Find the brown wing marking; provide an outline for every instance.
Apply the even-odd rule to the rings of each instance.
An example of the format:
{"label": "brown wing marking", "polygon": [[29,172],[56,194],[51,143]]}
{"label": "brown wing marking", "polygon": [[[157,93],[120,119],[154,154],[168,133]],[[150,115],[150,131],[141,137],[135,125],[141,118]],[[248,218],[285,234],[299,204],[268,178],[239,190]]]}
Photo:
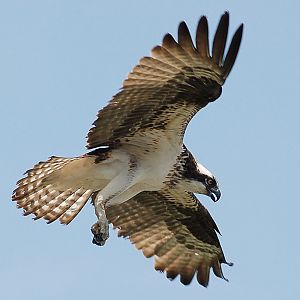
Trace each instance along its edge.
{"label": "brown wing marking", "polygon": [[175,190],[166,190],[158,192],[142,192],[130,200],[120,205],[112,206],[107,208],[107,216],[110,221],[119,231],[119,236],[128,237],[135,246],[142,251],[146,257],[155,256],[155,269],[166,272],[167,277],[173,279],[180,275],[180,279],[183,284],[189,284],[196,272],[198,282],[204,286],[208,285],[210,268],[212,268],[216,276],[224,278],[221,267],[222,262],[227,264],[217,236],[218,228],[207,210],[201,205],[193,194]]}
{"label": "brown wing marking", "polygon": [[[181,139],[188,123],[197,111],[218,98],[221,93],[221,88],[232,68],[237,56],[242,36],[243,26],[241,25],[235,33],[224,60],[224,51],[226,43],[229,23],[229,15],[226,11],[221,18],[213,41],[212,54],[210,54],[208,38],[208,26],[206,17],[202,16],[197,26],[195,45],[193,43],[188,27],[184,22],[180,23],[178,30],[178,42],[169,34],[165,35],[161,46],[157,46],[152,49],[151,56],[142,58],[124,82],[122,90],[114,96],[107,106],[98,112],[97,118],[88,134],[88,148],[95,148],[102,145],[111,145],[118,141],[124,143],[129,142],[129,138],[142,134],[150,139],[154,137],[148,129],[170,130],[176,138]],[[164,125],[159,127],[160,122]]]}

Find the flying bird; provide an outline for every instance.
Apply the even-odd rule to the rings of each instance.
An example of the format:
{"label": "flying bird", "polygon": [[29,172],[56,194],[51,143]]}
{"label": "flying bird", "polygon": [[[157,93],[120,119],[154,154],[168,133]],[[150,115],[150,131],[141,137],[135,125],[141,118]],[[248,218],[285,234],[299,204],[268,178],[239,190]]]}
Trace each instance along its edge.
{"label": "flying bird", "polygon": [[209,103],[220,97],[223,85],[235,62],[242,38],[243,24],[238,27],[225,54],[226,43],[229,24],[229,13],[225,12],[221,17],[210,51],[208,33],[208,24],[205,16],[201,17],[196,30],[195,45],[185,22],[180,22],[177,41],[169,34],[164,35],[162,45],[152,48],[151,56],[142,58],[129,74],[121,89],[104,108],[99,111],[96,120],[88,133],[87,147],[91,151],[79,157],[67,158],[53,156],[46,161],[37,164],[25,173],[25,177],[17,182],[17,186],[11,198],[24,210],[24,215],[34,214],[36,219],[44,218],[49,223],[58,220],[64,224],[70,223],[76,216],[91,197],[98,220],[92,227],[93,243],[103,246],[109,235],[109,222],[118,230],[118,234],[129,239],[147,257],[155,256],[155,269],[165,272],[167,277],[173,279],[179,275],[182,284],[189,285],[195,274],[199,283],[204,286],[208,285],[210,269],[219,277],[224,278],[221,264],[229,264],[226,260],[217,235],[219,230],[209,213],[196,197],[195,193],[207,195],[217,202],[221,195],[217,181],[210,171],[197,161],[183,143],[184,133],[189,122],[195,114]]}

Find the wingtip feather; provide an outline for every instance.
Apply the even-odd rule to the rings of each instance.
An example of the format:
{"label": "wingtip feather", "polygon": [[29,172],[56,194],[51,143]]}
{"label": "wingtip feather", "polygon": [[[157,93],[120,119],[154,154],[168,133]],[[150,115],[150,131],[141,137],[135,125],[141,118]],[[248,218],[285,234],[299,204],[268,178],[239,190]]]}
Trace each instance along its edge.
{"label": "wingtip feather", "polygon": [[223,77],[224,79],[227,78],[236,60],[239,50],[241,43],[243,32],[244,24],[242,23],[238,28],[235,33],[233,37],[224,61],[223,66]]}
{"label": "wingtip feather", "polygon": [[202,16],[199,21],[198,24],[196,32],[196,47],[201,57],[206,57],[206,58],[210,57],[209,51],[209,47],[208,32],[209,34],[208,27],[208,22],[206,16]]}
{"label": "wingtip feather", "polygon": [[229,13],[225,12],[221,17],[214,37],[212,51],[212,58],[213,62],[219,66],[223,65],[222,64],[224,52],[225,49],[228,32],[229,22]]}
{"label": "wingtip feather", "polygon": [[190,32],[187,25],[183,20],[179,25],[178,28],[178,42],[181,47],[190,53],[194,53],[195,49],[195,47],[192,40]]}
{"label": "wingtip feather", "polygon": [[[162,42],[162,46],[165,48],[171,48],[177,45],[177,43],[171,34],[167,33],[163,38]],[[155,48],[154,46],[153,50]]]}
{"label": "wingtip feather", "polygon": [[207,287],[209,282],[209,277],[210,267],[203,263],[199,266],[197,274],[197,279],[198,283],[205,287]]}

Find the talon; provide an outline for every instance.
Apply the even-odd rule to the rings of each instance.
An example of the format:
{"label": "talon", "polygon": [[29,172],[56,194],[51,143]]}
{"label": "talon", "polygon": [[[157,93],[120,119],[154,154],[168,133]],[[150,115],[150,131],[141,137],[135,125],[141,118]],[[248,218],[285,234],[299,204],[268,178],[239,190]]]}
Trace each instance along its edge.
{"label": "talon", "polygon": [[99,246],[104,246],[104,245],[106,241],[107,240],[103,240],[102,237],[98,236],[96,237],[95,235],[93,239],[92,238],[92,243]]}
{"label": "talon", "polygon": [[97,221],[97,223],[93,224],[91,228],[91,232],[95,235],[99,234],[101,227],[100,229],[100,225]]}
{"label": "talon", "polygon": [[94,236],[92,242],[92,243],[97,245],[99,246],[103,246],[105,243],[109,236],[108,225],[104,223],[102,227],[97,221],[91,228],[91,232],[92,232]]}

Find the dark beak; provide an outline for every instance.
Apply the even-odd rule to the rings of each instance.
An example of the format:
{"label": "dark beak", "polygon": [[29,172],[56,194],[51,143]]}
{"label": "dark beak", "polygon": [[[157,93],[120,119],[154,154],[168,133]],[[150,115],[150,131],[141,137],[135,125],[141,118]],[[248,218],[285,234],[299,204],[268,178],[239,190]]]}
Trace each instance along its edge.
{"label": "dark beak", "polygon": [[215,202],[219,200],[221,196],[221,193],[219,189],[217,188],[211,188],[208,192],[209,197]]}

